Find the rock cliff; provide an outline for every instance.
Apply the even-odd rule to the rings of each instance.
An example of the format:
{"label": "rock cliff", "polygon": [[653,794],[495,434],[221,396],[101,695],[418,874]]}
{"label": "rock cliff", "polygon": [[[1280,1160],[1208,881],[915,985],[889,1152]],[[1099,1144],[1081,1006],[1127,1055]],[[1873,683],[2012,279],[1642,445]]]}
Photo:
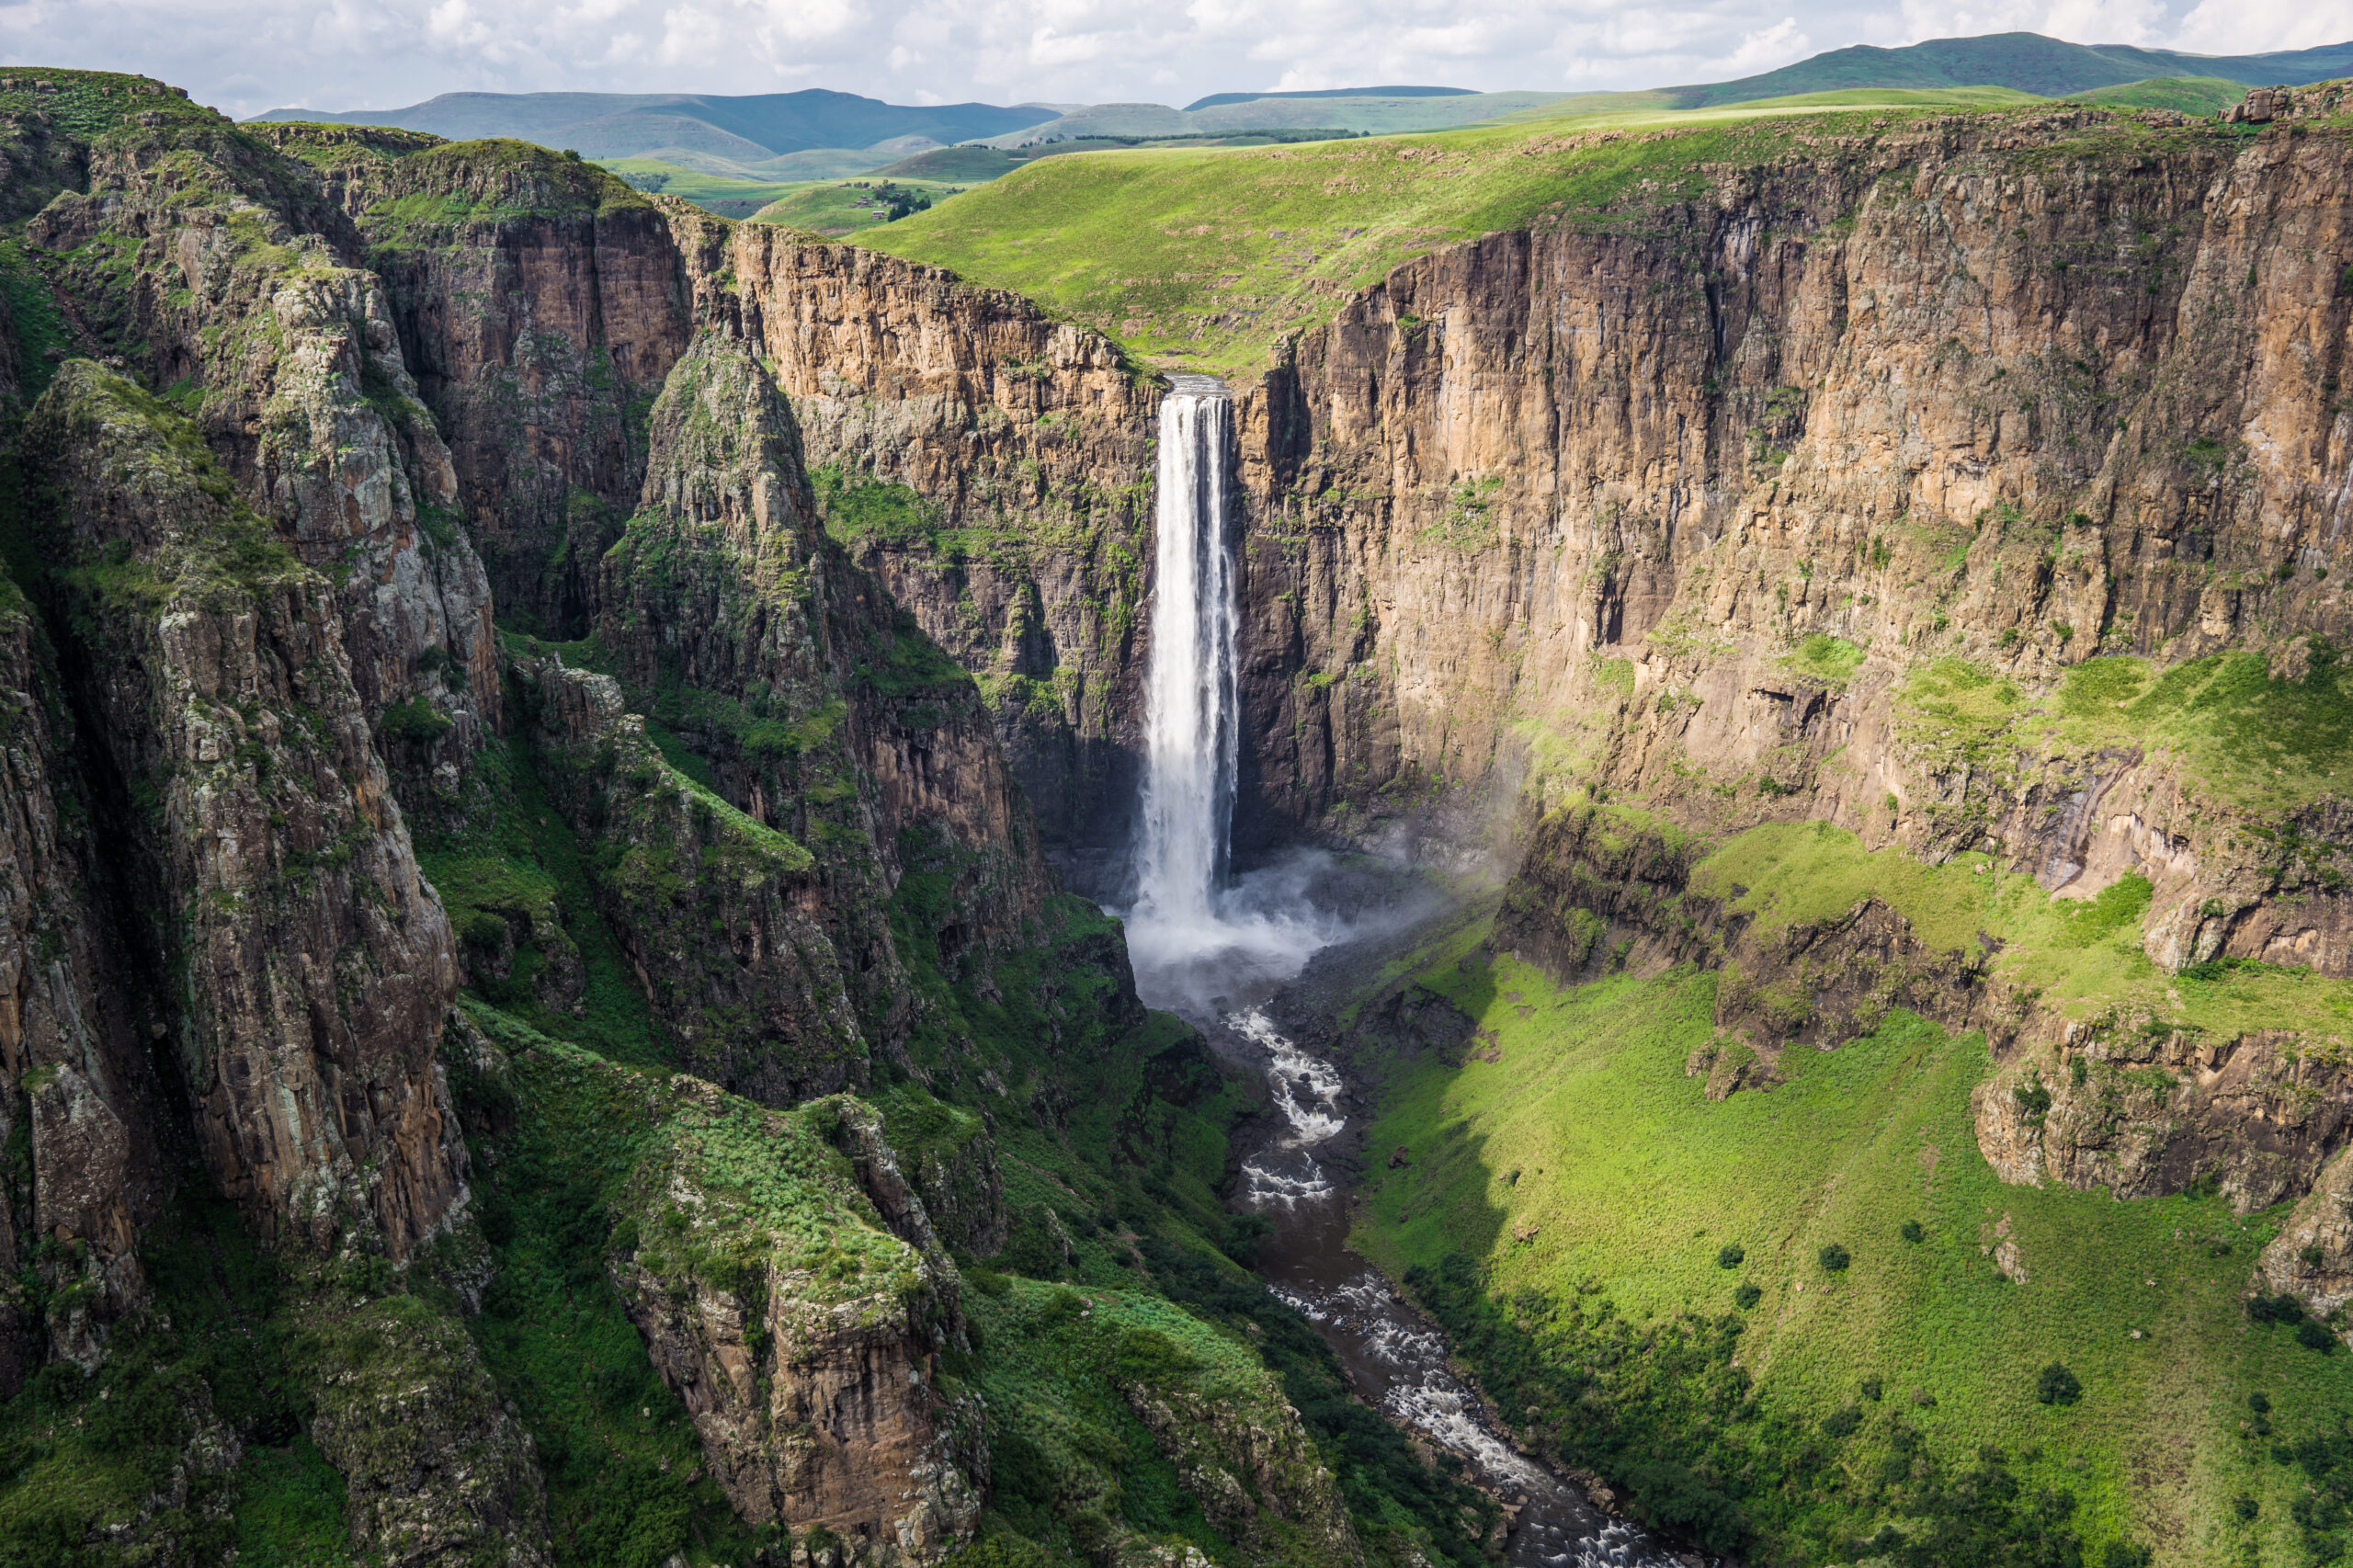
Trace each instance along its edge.
{"label": "rock cliff", "polygon": [[45,502],[32,521],[78,665],[74,696],[139,855],[128,863],[142,946],[173,982],[153,999],[150,1028],[170,1041],[198,1116],[195,1131],[214,1176],[268,1234],[288,1233],[322,1246],[353,1221],[379,1232],[396,1257],[423,1243],[464,1198],[465,1164],[432,1053],[456,982],[446,917],[420,876],[350,674],[332,588],[243,503],[187,422],[131,382],[79,361],[64,367],[27,422],[21,448]]}

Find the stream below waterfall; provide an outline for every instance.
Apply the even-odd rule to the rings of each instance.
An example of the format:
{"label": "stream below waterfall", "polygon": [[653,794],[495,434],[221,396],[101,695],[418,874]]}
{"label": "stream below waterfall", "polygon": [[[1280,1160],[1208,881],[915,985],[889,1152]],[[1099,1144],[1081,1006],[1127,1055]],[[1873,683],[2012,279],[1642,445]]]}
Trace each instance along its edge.
{"label": "stream below waterfall", "polygon": [[[1275,1294],[1307,1318],[1337,1353],[1357,1395],[1438,1449],[1462,1458],[1475,1481],[1505,1505],[1511,1526],[1506,1559],[1515,1568],[1696,1568],[1704,1559],[1665,1547],[1631,1523],[1595,1507],[1581,1489],[1515,1448],[1495,1427],[1474,1392],[1454,1372],[1445,1337],[1364,1258],[1347,1248],[1351,1192],[1343,1151],[1351,1141],[1348,1086],[1335,1065],[1287,1039],[1269,1014],[1274,996],[1261,962],[1238,966],[1258,980],[1256,1001],[1219,995],[1224,1010],[1194,1017],[1222,1055],[1263,1072],[1277,1115],[1245,1148],[1231,1202],[1265,1218],[1270,1226],[1258,1249],[1257,1267]],[[1193,995],[1213,977],[1196,973]]]}
{"label": "stream below waterfall", "polygon": [[1512,1519],[1507,1559],[1517,1568],[1622,1568],[1701,1562],[1666,1550],[1515,1448],[1494,1427],[1474,1392],[1449,1369],[1447,1343],[1367,1261],[1347,1249],[1350,1203],[1336,1140],[1348,1135],[1347,1089],[1336,1067],[1287,1040],[1272,1020],[1268,1006],[1316,952],[1400,927],[1401,911],[1366,911],[1362,924],[1312,890],[1327,858],[1303,853],[1237,878],[1229,861],[1240,729],[1236,685],[1240,562],[1234,546],[1231,400],[1213,378],[1177,374],[1161,405],[1156,461],[1156,544],[1144,712],[1144,777],[1125,917],[1138,989],[1146,1004],[1176,1012],[1201,1027],[1220,1051],[1265,1074],[1279,1117],[1246,1153],[1233,1200],[1270,1222],[1258,1259],[1272,1290],[1315,1325],[1339,1356],[1358,1394],[1438,1449],[1460,1457]]}

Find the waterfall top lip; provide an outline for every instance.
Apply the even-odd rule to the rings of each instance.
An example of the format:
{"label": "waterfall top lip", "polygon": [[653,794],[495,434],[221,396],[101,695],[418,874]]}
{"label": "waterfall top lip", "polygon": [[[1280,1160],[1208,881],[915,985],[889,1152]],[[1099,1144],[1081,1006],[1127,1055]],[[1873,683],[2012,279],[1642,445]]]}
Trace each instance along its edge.
{"label": "waterfall top lip", "polygon": [[1227,384],[1215,376],[1188,371],[1165,371],[1165,378],[1169,384],[1171,395],[1202,396],[1224,398],[1230,395]]}

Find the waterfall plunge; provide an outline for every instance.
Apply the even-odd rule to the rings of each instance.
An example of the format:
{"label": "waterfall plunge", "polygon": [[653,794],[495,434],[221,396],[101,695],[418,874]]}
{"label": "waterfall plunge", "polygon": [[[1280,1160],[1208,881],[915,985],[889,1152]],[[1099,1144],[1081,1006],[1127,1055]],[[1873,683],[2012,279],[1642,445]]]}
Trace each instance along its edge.
{"label": "waterfall plunge", "polygon": [[1222,386],[1206,377],[1180,377],[1160,408],[1156,506],[1156,581],[1146,703],[1146,770],[1137,868],[1138,901],[1131,918],[1153,926],[1200,930],[1213,925],[1212,903],[1227,867],[1236,749],[1233,689],[1234,594],[1224,506],[1231,404]]}
{"label": "waterfall plunge", "polygon": [[1228,862],[1238,753],[1239,717],[1236,692],[1237,585],[1226,510],[1232,408],[1223,386],[1210,377],[1176,375],[1160,410],[1156,509],[1156,569],[1145,714],[1145,777],[1135,852],[1135,900],[1125,915],[1140,993],[1151,1004],[1201,1013],[1262,984],[1291,978],[1313,951],[1340,935],[1336,923],[1313,910],[1303,894],[1307,872],[1294,863],[1228,882]]}

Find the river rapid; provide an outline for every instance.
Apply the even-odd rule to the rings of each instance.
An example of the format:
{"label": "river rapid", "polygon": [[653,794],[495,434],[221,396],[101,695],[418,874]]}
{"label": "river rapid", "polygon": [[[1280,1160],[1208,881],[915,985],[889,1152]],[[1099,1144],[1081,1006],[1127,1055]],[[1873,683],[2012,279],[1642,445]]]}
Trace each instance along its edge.
{"label": "river rapid", "polygon": [[[1595,1506],[1580,1488],[1511,1445],[1490,1419],[1477,1394],[1453,1371],[1445,1337],[1347,1243],[1353,1185],[1348,1174],[1362,1117],[1357,1097],[1336,1064],[1297,1044],[1275,1021],[1287,999],[1284,989],[1316,948],[1351,946],[1351,923],[1330,912],[1285,915],[1261,890],[1255,917],[1226,927],[1226,941],[1197,940],[1181,954],[1139,954],[1139,984],[1148,1004],[1179,1012],[1203,1029],[1222,1056],[1263,1074],[1275,1113],[1246,1139],[1229,1203],[1268,1221],[1256,1263],[1273,1293],[1308,1318],[1338,1355],[1357,1395],[1441,1451],[1461,1457],[1473,1480],[1503,1504],[1510,1525],[1506,1560],[1517,1568],[1696,1568],[1706,1560],[1668,1547]],[[1284,933],[1289,940],[1268,947],[1267,933]],[[1393,923],[1374,920],[1370,928],[1393,931]]]}

